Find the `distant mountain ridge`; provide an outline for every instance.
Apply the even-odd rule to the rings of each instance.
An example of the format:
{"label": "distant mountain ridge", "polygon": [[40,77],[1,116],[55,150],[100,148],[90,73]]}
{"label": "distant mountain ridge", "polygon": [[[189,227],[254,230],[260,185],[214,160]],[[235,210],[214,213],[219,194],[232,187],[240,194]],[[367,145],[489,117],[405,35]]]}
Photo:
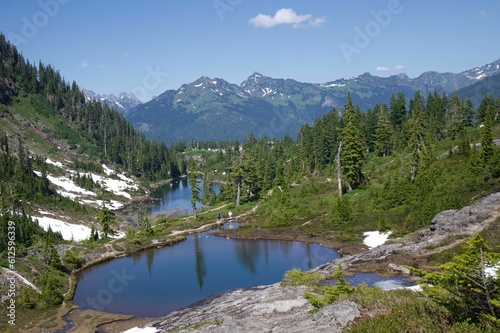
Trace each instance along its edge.
{"label": "distant mountain ridge", "polygon": [[354,103],[358,104],[363,111],[380,103],[388,103],[392,94],[402,92],[409,98],[419,91],[425,95],[433,91],[450,93],[471,85],[483,79],[500,73],[500,59],[492,63],[459,73],[450,73],[426,72],[416,78],[409,78],[405,73],[386,77],[380,77],[367,73],[352,78],[336,80],[321,84],[300,82],[292,79],[276,79],[255,72],[239,85],[230,83],[220,78],[211,78],[204,76],[191,83],[182,85],[178,90],[167,90],[159,96],[146,103],[137,105],[125,114],[126,118],[137,128],[144,132],[151,139],[161,138],[168,143],[176,141],[242,139],[250,132],[257,136],[281,137],[286,134],[295,135],[300,127],[306,122],[311,123],[317,118],[335,106],[341,111],[345,102],[347,91],[351,92]]}
{"label": "distant mountain ridge", "polygon": [[118,111],[123,114],[127,113],[133,108],[143,103],[132,93],[121,93],[118,97],[112,94],[105,94],[101,95],[94,92],[94,91],[79,87],[83,93],[86,100],[97,100],[104,104],[116,109]]}

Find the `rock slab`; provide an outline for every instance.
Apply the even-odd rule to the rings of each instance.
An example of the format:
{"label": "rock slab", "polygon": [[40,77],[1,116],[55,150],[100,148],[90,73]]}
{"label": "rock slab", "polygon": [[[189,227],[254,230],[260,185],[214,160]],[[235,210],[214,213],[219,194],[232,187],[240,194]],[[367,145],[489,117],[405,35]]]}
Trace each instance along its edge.
{"label": "rock slab", "polygon": [[278,283],[273,285],[237,290],[219,295],[188,308],[174,312],[147,325],[157,328],[161,332],[180,330],[184,332],[237,332],[254,333],[271,332],[275,333],[312,332],[340,332],[351,321],[360,316],[360,312],[356,303],[348,301],[324,307],[312,314],[309,312],[313,308],[305,298],[303,292],[309,289],[303,286],[282,286]]}

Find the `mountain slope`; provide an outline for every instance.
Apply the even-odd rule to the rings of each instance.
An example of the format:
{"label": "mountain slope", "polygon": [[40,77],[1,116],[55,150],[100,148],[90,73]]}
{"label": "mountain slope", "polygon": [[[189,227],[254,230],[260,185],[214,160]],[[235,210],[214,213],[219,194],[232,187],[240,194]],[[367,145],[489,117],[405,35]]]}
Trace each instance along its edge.
{"label": "mountain slope", "polygon": [[463,99],[464,98],[469,97],[476,108],[480,103],[483,96],[487,94],[491,94],[495,98],[500,98],[500,73],[490,76],[486,77],[475,83],[471,85],[461,89],[457,91],[458,96]]}
{"label": "mountain slope", "polygon": [[152,140],[160,138],[169,143],[176,141],[242,139],[250,132],[258,136],[281,137],[286,134],[295,135],[300,126],[306,123],[311,123],[332,108],[343,109],[347,92],[350,91],[354,103],[360,106],[363,111],[380,103],[387,103],[392,95],[402,91],[410,99],[418,90],[425,96],[436,89],[440,93],[450,93],[477,82],[478,78],[491,76],[500,71],[500,60],[490,64],[457,74],[449,73],[427,72],[413,79],[404,74],[395,75],[388,77],[379,77],[366,73],[353,78],[336,80],[322,84],[305,83],[290,79],[275,79],[255,72],[239,85],[232,84],[220,78],[212,79],[204,76],[192,83],[182,85],[178,90],[169,90],[147,103],[136,106],[126,114],[127,119]]}

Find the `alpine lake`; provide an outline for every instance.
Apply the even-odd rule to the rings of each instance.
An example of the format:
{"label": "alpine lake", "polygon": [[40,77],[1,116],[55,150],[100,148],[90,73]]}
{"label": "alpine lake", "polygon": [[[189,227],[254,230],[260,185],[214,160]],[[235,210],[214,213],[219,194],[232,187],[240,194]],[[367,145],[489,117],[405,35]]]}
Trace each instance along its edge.
{"label": "alpine lake", "polygon": [[[306,270],[338,258],[339,254],[334,250],[318,244],[275,240],[238,240],[213,236],[211,231],[189,235],[185,241],[167,247],[147,249],[127,257],[111,260],[88,268],[80,274],[73,301],[81,310],[88,309],[119,314],[129,314],[138,317],[159,317],[193,304],[213,295],[238,288],[248,288],[256,286],[272,284],[283,280],[285,272],[294,268]],[[191,211],[191,192],[187,179],[183,178],[173,183],[161,186],[151,195],[159,199],[147,209],[149,214],[185,214]],[[364,283],[371,285],[405,285],[404,280],[396,278],[386,279],[370,273],[359,273],[352,277],[345,278],[354,285]],[[229,221],[222,226],[226,229],[237,228],[239,224],[235,221]]]}

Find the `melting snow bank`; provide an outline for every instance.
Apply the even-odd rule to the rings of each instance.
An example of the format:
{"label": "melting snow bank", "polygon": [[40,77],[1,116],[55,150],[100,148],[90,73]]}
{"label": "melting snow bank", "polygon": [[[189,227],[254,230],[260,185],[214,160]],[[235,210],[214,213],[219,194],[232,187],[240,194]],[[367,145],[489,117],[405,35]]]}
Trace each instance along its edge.
{"label": "melting snow bank", "polygon": [[135,327],[123,332],[124,333],[155,333],[159,330],[153,327],[149,327],[143,328]]}
{"label": "melting snow bank", "polygon": [[46,217],[38,217],[34,216],[31,218],[38,220],[38,224],[45,230],[47,231],[50,225],[51,230],[55,232],[61,232],[62,236],[64,240],[70,240],[79,241],[84,240],[89,238],[91,229],[87,227],[82,225],[66,223],[66,222],[52,218]]}
{"label": "melting snow bank", "polygon": [[[32,219],[34,220],[38,220],[38,224],[45,230],[47,231],[50,225],[51,230],[55,232],[61,232],[63,239],[66,240],[80,241],[88,239],[90,236],[91,229],[84,225],[68,223],[54,218],[46,217],[45,216],[41,217],[33,216]],[[121,232],[116,232],[116,236],[111,236],[111,238],[121,238],[125,237],[125,233]]]}
{"label": "melting snow bank", "polygon": [[[69,169],[65,169],[67,175],[60,177],[55,177],[47,174],[47,178],[51,183],[59,188],[58,193],[63,196],[88,205],[101,206],[103,201],[99,200],[90,200],[90,198],[95,197],[96,193],[77,186],[71,178],[79,173],[76,171]],[[93,181],[101,186],[106,190],[130,200],[132,197],[126,190],[136,191],[139,187],[132,179],[123,174],[118,174],[113,170],[102,163],[102,166],[106,176],[103,176],[92,173],[82,174],[91,177]],[[107,207],[110,209],[119,209],[125,205],[119,201],[112,200],[111,205]],[[46,159],[46,163],[54,165],[63,169],[63,164],[60,162],[54,162],[50,159]],[[34,171],[37,176],[41,176],[42,175],[40,171]]]}
{"label": "melting snow bank", "polygon": [[371,249],[383,244],[386,242],[391,233],[390,231],[385,233],[382,233],[378,231],[374,231],[370,232],[364,232],[363,234],[366,236],[363,242],[367,246]]}

